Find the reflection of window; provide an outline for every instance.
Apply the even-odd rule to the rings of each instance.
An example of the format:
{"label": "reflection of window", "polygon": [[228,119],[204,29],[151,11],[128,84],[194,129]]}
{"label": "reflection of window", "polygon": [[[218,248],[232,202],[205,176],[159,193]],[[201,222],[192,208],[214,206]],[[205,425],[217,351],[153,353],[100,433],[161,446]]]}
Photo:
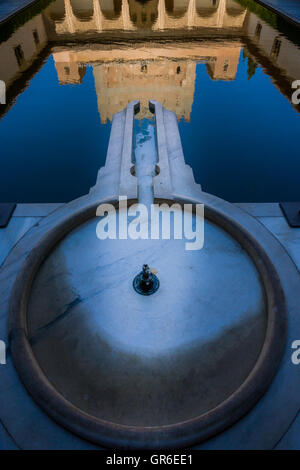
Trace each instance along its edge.
{"label": "reflection of window", "polygon": [[279,54],[281,45],[281,40],[279,38],[275,38],[273,44],[271,51],[271,57],[276,60]]}
{"label": "reflection of window", "polygon": [[33,36],[35,44],[38,45],[40,42],[38,32],[37,30],[33,30]]}
{"label": "reflection of window", "polygon": [[19,66],[20,66],[24,63],[25,59],[23,50],[20,44],[14,48],[15,55]]}
{"label": "reflection of window", "polygon": [[180,66],[178,66],[176,72],[178,74],[180,74],[181,70]]}
{"label": "reflection of window", "polygon": [[224,62],[223,71],[226,72],[227,72],[229,65],[229,61],[227,58]]}
{"label": "reflection of window", "polygon": [[257,42],[260,38],[262,27],[262,26],[259,22],[256,27],[255,33],[254,36],[255,40],[257,40]]}
{"label": "reflection of window", "polygon": [[145,23],[147,21],[147,17],[146,13],[143,12],[141,15],[142,22]]}
{"label": "reflection of window", "polygon": [[64,69],[65,75],[68,75],[66,76],[70,75],[70,68],[67,66],[65,66]]}

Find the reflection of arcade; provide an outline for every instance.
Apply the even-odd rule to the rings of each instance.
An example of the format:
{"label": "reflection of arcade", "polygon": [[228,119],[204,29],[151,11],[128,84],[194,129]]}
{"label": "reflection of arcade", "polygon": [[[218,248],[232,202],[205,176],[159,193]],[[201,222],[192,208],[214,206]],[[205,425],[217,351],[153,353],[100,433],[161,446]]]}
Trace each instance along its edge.
{"label": "reflection of arcade", "polygon": [[141,111],[138,116],[142,118],[149,115],[148,103],[151,98],[160,102],[167,108],[175,112],[178,118],[182,117],[189,121],[193,100],[196,71],[196,63],[200,61],[206,62],[209,75],[214,79],[231,80],[235,78],[241,47],[241,43],[227,41],[221,45],[212,42],[190,43],[177,43],[174,47],[162,45],[150,46],[144,45],[138,48],[110,48],[103,46],[96,46],[88,48],[79,48],[73,47],[69,49],[61,47],[55,49],[53,56],[60,83],[80,83],[84,72],[84,64],[93,64],[93,69],[98,102],[98,107],[102,123],[112,119],[114,113],[121,111],[132,100],[139,99],[141,103]]}
{"label": "reflection of arcade", "polygon": [[130,31],[138,29],[145,29],[149,28],[154,30],[195,28],[200,27],[212,27],[223,28],[242,27],[247,10],[232,0],[149,0],[145,2],[139,2],[135,0],[84,0],[57,0],[48,10],[49,17],[55,24],[55,34],[62,34],[78,32],[118,30]]}

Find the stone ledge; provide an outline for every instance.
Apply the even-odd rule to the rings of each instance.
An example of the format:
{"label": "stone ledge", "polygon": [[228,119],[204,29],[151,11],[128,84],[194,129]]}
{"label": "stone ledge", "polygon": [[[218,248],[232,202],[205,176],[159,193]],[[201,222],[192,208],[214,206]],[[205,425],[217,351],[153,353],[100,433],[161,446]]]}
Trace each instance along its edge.
{"label": "stone ledge", "polygon": [[34,203],[24,204],[20,203],[22,204],[18,204],[13,215],[13,217],[43,217],[48,215],[55,210],[64,204],[65,203]]}

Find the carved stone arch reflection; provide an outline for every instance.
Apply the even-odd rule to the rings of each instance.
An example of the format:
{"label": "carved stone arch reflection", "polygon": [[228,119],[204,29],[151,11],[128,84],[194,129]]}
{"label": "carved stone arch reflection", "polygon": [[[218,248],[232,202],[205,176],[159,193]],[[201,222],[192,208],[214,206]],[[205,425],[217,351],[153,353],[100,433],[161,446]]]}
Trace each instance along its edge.
{"label": "carved stone arch reflection", "polygon": [[129,0],[129,4],[130,18],[132,22],[136,27],[145,28],[151,28],[157,20],[158,16],[158,0]]}
{"label": "carved stone arch reflection", "polygon": [[226,14],[227,12],[228,16],[235,17],[240,15],[245,12],[245,10],[247,9],[237,2],[233,0],[227,0],[226,5]]}
{"label": "carved stone arch reflection", "polygon": [[88,21],[92,18],[94,9],[93,4],[93,0],[84,0],[84,2],[81,0],[70,0],[71,5],[74,16],[78,19],[82,21]]}
{"label": "carved stone arch reflection", "polygon": [[203,18],[207,18],[213,16],[217,12],[219,5],[220,0],[196,0],[196,11],[199,17]]}
{"label": "carved stone arch reflection", "polygon": [[65,16],[65,4],[64,0],[56,0],[56,2],[50,4],[50,5],[47,9],[47,14],[50,19],[56,22],[60,22],[64,20]]}
{"label": "carved stone arch reflection", "polygon": [[122,0],[98,0],[100,3],[101,10],[104,17],[108,20],[113,20],[119,18],[121,14],[122,8]]}
{"label": "carved stone arch reflection", "polygon": [[169,17],[178,18],[180,18],[184,16],[188,10],[189,0],[165,0],[166,10],[167,13]]}

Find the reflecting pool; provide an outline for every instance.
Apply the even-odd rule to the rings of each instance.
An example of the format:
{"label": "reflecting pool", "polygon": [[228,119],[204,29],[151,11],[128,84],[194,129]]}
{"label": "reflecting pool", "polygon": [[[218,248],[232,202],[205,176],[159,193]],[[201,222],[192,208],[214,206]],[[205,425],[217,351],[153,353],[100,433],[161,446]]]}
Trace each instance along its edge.
{"label": "reflecting pool", "polygon": [[99,167],[104,165],[112,117],[132,100],[140,99],[141,111],[136,117],[140,120],[153,119],[147,106],[150,99],[156,100],[177,114],[186,162],[193,168],[196,181],[207,191],[233,202],[300,201],[299,105],[292,103],[293,82],[300,78],[300,35],[298,30],[252,0],[70,0],[43,1],[0,28],[0,79],[7,84],[7,105],[0,104],[0,202],[65,202],[85,194],[95,183]]}

